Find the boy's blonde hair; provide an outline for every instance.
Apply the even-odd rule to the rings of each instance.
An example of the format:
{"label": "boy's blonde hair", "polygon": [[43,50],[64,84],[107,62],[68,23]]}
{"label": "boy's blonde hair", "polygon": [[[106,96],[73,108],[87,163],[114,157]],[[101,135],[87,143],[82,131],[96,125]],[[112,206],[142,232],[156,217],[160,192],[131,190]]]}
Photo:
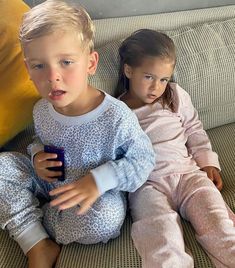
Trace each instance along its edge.
{"label": "boy's blonde hair", "polygon": [[88,47],[92,53],[94,49],[94,25],[88,13],[82,7],[75,4],[70,4],[67,2],[59,0],[48,0],[34,7],[30,10],[24,14],[22,23],[20,29],[19,37],[23,48],[29,42],[35,39],[52,33],[57,30],[68,32],[72,32],[78,35],[79,39],[83,48]]}

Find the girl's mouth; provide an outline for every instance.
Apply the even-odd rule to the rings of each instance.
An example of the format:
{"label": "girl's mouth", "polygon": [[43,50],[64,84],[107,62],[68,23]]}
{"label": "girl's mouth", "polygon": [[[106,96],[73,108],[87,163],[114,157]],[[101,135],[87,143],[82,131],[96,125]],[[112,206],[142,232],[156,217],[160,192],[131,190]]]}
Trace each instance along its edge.
{"label": "girl's mouth", "polygon": [[146,96],[150,99],[156,99],[157,97],[157,96],[153,94],[149,94]]}

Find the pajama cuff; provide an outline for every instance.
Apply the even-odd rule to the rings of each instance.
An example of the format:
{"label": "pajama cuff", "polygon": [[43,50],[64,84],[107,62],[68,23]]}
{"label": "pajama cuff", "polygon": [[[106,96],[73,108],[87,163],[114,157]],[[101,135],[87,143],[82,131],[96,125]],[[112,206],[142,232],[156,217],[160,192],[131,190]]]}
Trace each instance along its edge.
{"label": "pajama cuff", "polygon": [[25,255],[30,249],[40,241],[44,239],[49,237],[49,236],[40,222],[33,222],[30,226],[18,235],[18,236],[14,238],[19,245],[23,251]]}

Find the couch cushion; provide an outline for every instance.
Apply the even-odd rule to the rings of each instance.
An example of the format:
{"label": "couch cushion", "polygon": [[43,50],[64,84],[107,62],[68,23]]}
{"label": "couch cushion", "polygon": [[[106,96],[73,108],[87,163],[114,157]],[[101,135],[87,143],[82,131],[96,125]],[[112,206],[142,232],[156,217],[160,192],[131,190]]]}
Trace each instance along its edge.
{"label": "couch cushion", "polygon": [[178,62],[176,67],[175,76],[180,85],[188,91],[192,98],[193,102],[199,113],[201,119],[204,124],[205,129],[208,129],[235,121],[235,19],[231,19],[225,21],[202,25],[195,28],[190,28],[179,34],[168,32],[175,42],[177,49]]}
{"label": "couch cushion", "polygon": [[[193,102],[199,113],[200,118],[204,124],[204,128],[207,129],[233,122],[235,121],[235,94],[234,94],[235,80],[235,19],[226,20],[211,23],[207,23],[193,27],[185,27],[177,30],[165,31],[174,41],[177,48],[177,65],[175,71],[175,76],[176,80],[191,96]],[[91,84],[106,91],[111,94],[113,94],[118,78],[118,67],[119,63],[118,50],[122,40],[116,40],[96,50],[100,53],[100,61],[95,75],[89,78]],[[157,28],[157,25],[152,25],[152,29]]]}
{"label": "couch cushion", "polygon": [[[93,245],[82,245],[75,243],[62,247],[62,251],[58,263],[57,268],[66,268],[70,267],[77,268],[101,268],[121,268],[141,268],[141,260],[133,245],[130,235],[131,222],[129,216],[128,216],[122,228],[121,235],[116,239],[110,241],[106,244],[100,243]],[[211,140],[214,150],[218,153],[222,170],[221,174],[224,182],[224,187],[222,191],[222,194],[225,200],[234,212],[235,210],[234,196],[235,182],[234,178],[235,176],[234,164],[235,154],[235,139],[230,138],[234,136],[235,130],[235,123],[211,129],[207,132]],[[11,267],[24,268],[26,263],[26,259],[19,247],[9,236],[6,231],[0,230],[0,268]],[[185,242],[187,247],[191,252],[194,258],[194,262],[195,268],[212,268],[213,266],[211,262],[202,248],[196,241],[195,237],[195,233],[191,225],[187,221],[182,220]],[[13,148],[17,148],[14,145],[18,144],[19,148],[24,148],[23,153],[27,145],[31,140],[32,128],[29,128],[20,135],[19,134],[12,144]],[[24,134],[25,138],[22,139]]]}
{"label": "couch cushion", "polygon": [[0,101],[0,147],[4,145],[9,140],[26,127],[26,126],[32,119],[32,108],[35,102],[38,98],[38,94],[35,89],[32,82],[29,79],[24,63],[20,45],[18,38],[18,30],[21,19],[23,13],[27,11],[30,8],[20,0],[13,0],[9,1],[0,1],[0,40],[1,38],[0,47],[0,75],[1,79],[0,86],[0,92],[1,96]]}

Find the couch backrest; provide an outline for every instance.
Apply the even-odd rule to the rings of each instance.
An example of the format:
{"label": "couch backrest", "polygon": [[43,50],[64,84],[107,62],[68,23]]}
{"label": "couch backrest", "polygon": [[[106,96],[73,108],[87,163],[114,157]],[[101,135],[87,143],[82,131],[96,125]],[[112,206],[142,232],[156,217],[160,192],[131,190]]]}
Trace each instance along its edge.
{"label": "couch backrest", "polygon": [[177,49],[177,64],[175,72],[176,81],[191,95],[194,104],[204,125],[205,129],[216,127],[228,123],[235,122],[235,15],[235,5],[231,6],[161,14],[142,16],[95,20],[96,30],[96,37],[95,44],[100,56],[100,60],[97,72],[94,76],[90,77],[90,83],[112,94],[117,82],[117,76],[119,61],[117,50],[122,40],[132,32],[141,28],[150,28],[166,32],[175,42]]}

